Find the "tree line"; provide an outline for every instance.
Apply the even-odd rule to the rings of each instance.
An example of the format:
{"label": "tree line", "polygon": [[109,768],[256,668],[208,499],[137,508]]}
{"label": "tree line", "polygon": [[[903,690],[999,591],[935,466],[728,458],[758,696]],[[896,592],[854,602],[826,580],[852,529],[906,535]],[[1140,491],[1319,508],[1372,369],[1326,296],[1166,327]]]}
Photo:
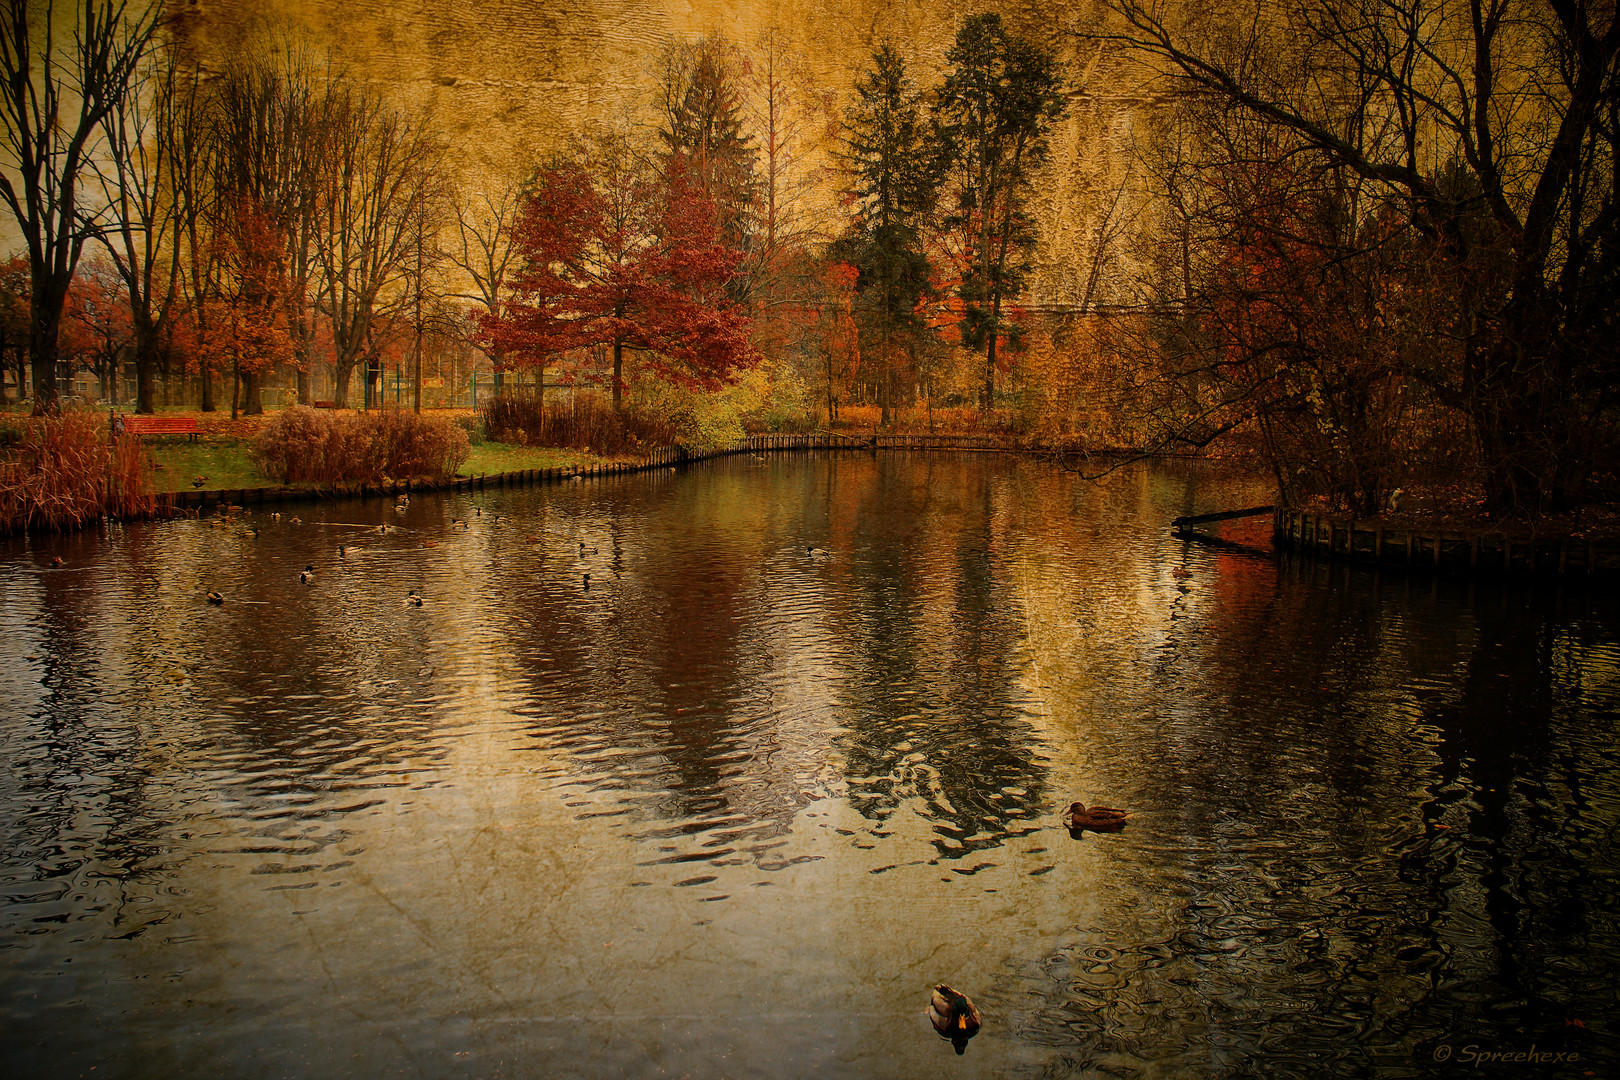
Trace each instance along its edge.
{"label": "tree line", "polygon": [[[6,161],[0,192],[26,243],[27,287],[10,277],[0,334],[29,365],[36,412],[55,408],[59,362],[66,354],[101,372],[116,362],[87,347],[86,317],[118,307],[102,328],[123,327],[137,376],[136,408],[152,411],[161,373],[201,374],[202,408],[212,410],[222,380],[233,410],[261,412],[263,379],[288,371],[308,404],[313,368],[328,365],[335,405],[347,404],[356,374],[375,381],[385,356],[411,351],[400,340],[429,331],[471,340],[491,358],[497,383],[512,372],[607,385],[618,408],[632,368],[649,379],[711,390],[758,366],[764,353],[797,361],[800,383],[824,376],[830,410],[851,393],[891,405],[899,366],[917,368],[923,329],[951,320],[986,355],[983,406],[990,405],[998,343],[1017,331],[1006,315],[1035,238],[1021,203],[1062,100],[1053,56],[1010,37],[993,14],[968,21],[949,59],[954,66],[913,146],[884,133],[894,111],[920,108],[893,48],[879,48],[872,78],[898,79],[887,102],[871,98],[843,119],[769,45],[756,61],[719,39],[669,48],[654,71],[656,124],[595,131],[528,169],[504,176],[454,177],[428,123],[359,83],[296,37],[262,32],[244,39],[206,72],[170,33],[160,6],[93,0],[72,5],[73,36],[51,32],[70,22],[56,4],[6,0]],[[847,229],[827,226],[828,152],[849,179]],[[929,320],[921,310],[949,298],[959,311]],[[933,212],[954,168],[958,175],[945,212]],[[884,174],[900,171],[913,190],[896,195]],[[60,122],[64,107],[79,107],[73,125]]]}
{"label": "tree line", "polygon": [[[290,371],[307,403],[310,371],[328,365],[338,405],[426,334],[476,344],[501,378],[604,387],[616,407],[671,386],[700,394],[751,381],[832,418],[850,400],[894,410],[954,393],[990,411],[1009,372],[1059,337],[1033,325],[1023,302],[1040,244],[1035,204],[1051,190],[1050,143],[1073,89],[1053,50],[1014,35],[995,13],[964,20],[931,87],[917,86],[893,43],[878,44],[842,110],[800,76],[773,40],[751,56],[717,38],[668,48],[650,73],[649,121],[601,125],[511,176],[454,176],[426,118],[398,108],[292,38],[252,38],[206,74],[184,56],[153,7],[79,0],[73,38],[42,34],[38,3],[5,0],[6,140],[0,194],[27,242],[27,296],[0,273],[0,345],[26,338],[39,409],[50,409],[63,319],[72,314],[82,356],[112,295],[120,295],[144,410],[161,370],[203,372],[204,408],[225,380],[232,407],[255,411],[267,372]],[[1106,237],[1122,238],[1130,259],[1109,286],[1133,302],[1126,316],[1089,322],[1094,372],[1054,381],[1051,406],[1104,413],[1119,441],[1148,452],[1241,439],[1272,464],[1285,500],[1319,494],[1360,511],[1382,508],[1395,488],[1438,475],[1471,479],[1493,513],[1541,512],[1616,492],[1615,312],[1620,259],[1615,176],[1620,31],[1613,7],[1563,0],[1260,0],[1221,14],[1188,9],[1176,24],[1156,6],[1116,0],[1077,39],[1141,60],[1145,94],[1131,166],[1142,190],[1121,190],[1100,229],[1086,296],[1096,291]],[[77,302],[74,270],[89,244],[98,259]],[[1043,255],[1082,264],[1083,252],[1047,249]]]}

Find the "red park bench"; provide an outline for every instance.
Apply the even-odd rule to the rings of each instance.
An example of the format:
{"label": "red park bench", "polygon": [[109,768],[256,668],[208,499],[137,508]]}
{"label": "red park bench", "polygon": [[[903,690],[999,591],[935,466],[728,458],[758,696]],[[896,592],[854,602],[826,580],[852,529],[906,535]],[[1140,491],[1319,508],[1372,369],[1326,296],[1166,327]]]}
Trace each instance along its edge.
{"label": "red park bench", "polygon": [[191,417],[126,416],[115,419],[114,426],[121,420],[124,432],[138,436],[151,435],[188,435],[190,441],[195,441],[200,432],[195,419]]}

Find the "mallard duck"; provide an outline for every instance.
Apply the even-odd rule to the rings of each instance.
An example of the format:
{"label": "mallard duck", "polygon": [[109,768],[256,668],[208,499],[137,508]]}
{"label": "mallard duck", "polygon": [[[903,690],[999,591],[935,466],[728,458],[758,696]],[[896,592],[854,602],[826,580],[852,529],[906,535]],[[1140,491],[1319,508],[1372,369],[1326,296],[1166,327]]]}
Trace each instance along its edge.
{"label": "mallard duck", "polygon": [[194,488],[201,488],[207,483],[208,479],[206,476],[195,476],[191,482]]}
{"label": "mallard duck", "polygon": [[1078,801],[1071,804],[1068,811],[1068,822],[1070,830],[1117,831],[1131,815],[1123,810],[1099,805],[1088,808]]}
{"label": "mallard duck", "polygon": [[299,577],[301,584],[308,585],[312,584],[315,574],[315,569],[312,564],[307,564],[303,571],[301,571]]}
{"label": "mallard duck", "polygon": [[282,521],[282,514],[279,512],[272,512],[270,516],[271,520],[277,522]]}
{"label": "mallard duck", "polygon": [[395,512],[399,514],[403,514],[407,512],[407,508],[408,504],[402,503],[397,503],[394,508]]}
{"label": "mallard duck", "polygon": [[396,496],[396,505],[408,505],[409,501],[409,497],[408,493],[401,493]]}
{"label": "mallard duck", "polygon": [[816,558],[828,557],[831,553],[823,548],[817,547],[813,545],[808,545],[806,550],[809,557]]}
{"label": "mallard duck", "polygon": [[412,588],[409,592],[405,602],[412,606],[423,606],[423,599],[416,589]]}
{"label": "mallard duck", "polygon": [[957,1054],[963,1055],[967,1042],[978,1033],[982,1024],[980,1013],[967,996],[944,984],[937,984],[933,988],[927,1014],[933,1026],[940,1036],[951,1041]]}
{"label": "mallard duck", "polygon": [[59,567],[64,565],[64,560],[59,556],[53,556],[50,561],[50,565],[54,567]]}
{"label": "mallard duck", "polygon": [[389,531],[391,527],[388,523],[385,522],[378,525],[377,532],[386,534]]}
{"label": "mallard duck", "polygon": [[224,602],[224,598],[222,594],[214,590],[209,590],[206,594],[206,599],[208,603],[221,606]]}
{"label": "mallard duck", "polygon": [[451,523],[450,523],[453,528],[458,527],[464,529],[470,528],[466,520],[457,518],[459,519],[452,519]]}
{"label": "mallard duck", "polygon": [[588,591],[591,583],[591,574],[586,572],[583,576],[583,589]]}
{"label": "mallard duck", "polygon": [[339,545],[338,552],[340,558],[346,559],[349,549],[347,545]]}

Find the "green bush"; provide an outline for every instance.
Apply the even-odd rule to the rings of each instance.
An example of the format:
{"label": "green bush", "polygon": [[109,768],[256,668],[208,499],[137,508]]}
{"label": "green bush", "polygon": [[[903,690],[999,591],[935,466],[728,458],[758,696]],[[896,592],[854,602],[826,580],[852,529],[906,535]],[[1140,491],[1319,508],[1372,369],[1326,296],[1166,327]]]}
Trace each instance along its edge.
{"label": "green bush", "polygon": [[379,482],[384,476],[447,479],[465,462],[470,444],[467,431],[445,419],[392,410],[348,418],[301,406],[291,406],[263,427],[252,449],[253,458],[266,475],[283,483],[312,482],[323,486]]}

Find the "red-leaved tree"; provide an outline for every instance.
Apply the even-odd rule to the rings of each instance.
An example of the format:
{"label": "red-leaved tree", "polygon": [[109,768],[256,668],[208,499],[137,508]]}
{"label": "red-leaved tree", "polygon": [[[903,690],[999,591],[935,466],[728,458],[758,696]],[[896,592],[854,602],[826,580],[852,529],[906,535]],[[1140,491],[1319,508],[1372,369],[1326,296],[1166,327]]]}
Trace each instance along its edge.
{"label": "red-leaved tree", "polygon": [[639,153],[621,138],[598,138],[591,150],[541,170],[513,239],[523,266],[511,283],[511,300],[499,316],[483,316],[485,340],[522,367],[541,367],[554,355],[591,346],[611,347],[613,407],[620,409],[624,384],[623,358],[626,348],[641,351],[646,368],[683,386],[718,389],[761,360],[748,338],[749,320],[724,292],[743,254],[719,242],[713,203],[697,192],[677,163],[666,180],[655,179]]}

